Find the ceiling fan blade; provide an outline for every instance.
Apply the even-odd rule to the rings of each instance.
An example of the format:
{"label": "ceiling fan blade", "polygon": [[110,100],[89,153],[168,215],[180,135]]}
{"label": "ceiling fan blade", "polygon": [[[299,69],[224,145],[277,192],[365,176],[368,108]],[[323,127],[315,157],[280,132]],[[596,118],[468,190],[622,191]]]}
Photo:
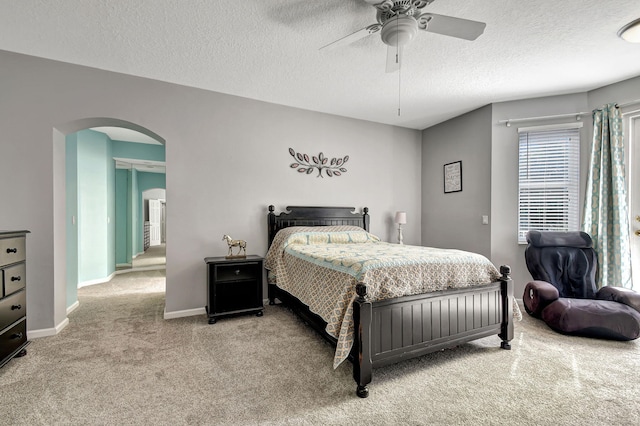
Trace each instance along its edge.
{"label": "ceiling fan blade", "polygon": [[399,70],[402,62],[403,46],[395,47],[397,46],[388,46],[387,50],[386,73],[392,73]]}
{"label": "ceiling fan blade", "polygon": [[423,13],[418,19],[420,29],[430,32],[468,40],[475,40],[483,33],[486,26],[486,23],[464,19],[430,13]]}
{"label": "ceiling fan blade", "polygon": [[381,24],[375,23],[337,40],[322,47],[318,50],[330,50],[350,44],[358,40],[375,33],[381,29]]}

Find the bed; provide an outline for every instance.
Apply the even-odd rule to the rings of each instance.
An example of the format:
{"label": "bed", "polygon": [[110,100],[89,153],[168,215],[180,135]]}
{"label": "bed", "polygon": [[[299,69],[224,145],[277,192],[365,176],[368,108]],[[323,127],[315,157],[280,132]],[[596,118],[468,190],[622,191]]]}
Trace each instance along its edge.
{"label": "bed", "polygon": [[[357,395],[362,398],[368,397],[374,368],[402,361],[492,335],[499,335],[501,349],[510,349],[510,342],[513,338],[513,286],[508,265],[497,269],[483,256],[451,249],[444,254],[436,249],[385,243],[369,232],[370,218],[366,206],[360,214],[351,207],[287,207],[286,211],[276,214],[274,206],[269,206],[268,221],[268,236],[269,250],[265,264],[268,270],[268,295],[270,305],[280,300],[335,346],[334,368],[347,358],[352,362]],[[398,285],[398,290],[394,285],[425,276],[427,269],[408,269],[404,268],[428,268],[440,284]],[[336,251],[355,250],[358,261],[334,258]],[[388,253],[391,259],[369,257],[368,251]],[[421,255],[428,265],[411,261]],[[480,265],[466,266],[481,257]],[[462,255],[460,264],[448,264]],[[328,272],[328,278],[318,278],[321,272]],[[310,284],[318,280],[325,280],[320,284]]]}

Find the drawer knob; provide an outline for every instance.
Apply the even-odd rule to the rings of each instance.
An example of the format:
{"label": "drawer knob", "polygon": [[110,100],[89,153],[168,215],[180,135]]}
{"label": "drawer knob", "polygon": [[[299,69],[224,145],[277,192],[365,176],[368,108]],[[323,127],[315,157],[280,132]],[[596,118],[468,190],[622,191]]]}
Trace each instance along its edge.
{"label": "drawer knob", "polygon": [[12,283],[14,281],[21,281],[21,276],[12,276],[11,279]]}
{"label": "drawer knob", "polygon": [[238,269],[234,271],[235,275],[239,275],[240,274],[240,270]]}
{"label": "drawer knob", "polygon": [[23,333],[21,332],[19,332],[14,334],[10,337],[14,339],[19,339],[23,337]]}
{"label": "drawer knob", "polygon": [[19,303],[18,305],[13,305],[11,306],[11,310],[18,310],[22,309],[22,307]]}
{"label": "drawer knob", "polygon": [[17,253],[17,248],[7,248],[6,251],[8,253]]}

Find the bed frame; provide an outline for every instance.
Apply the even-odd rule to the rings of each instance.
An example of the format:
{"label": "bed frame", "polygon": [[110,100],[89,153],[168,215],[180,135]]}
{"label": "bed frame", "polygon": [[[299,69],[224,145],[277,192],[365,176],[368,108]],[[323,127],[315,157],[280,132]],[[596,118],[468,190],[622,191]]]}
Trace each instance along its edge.
{"label": "bed frame", "polygon": [[[353,306],[353,316],[355,333],[353,346],[349,358],[353,365],[353,376],[357,385],[356,394],[365,399],[369,393],[367,386],[372,380],[373,368],[420,356],[443,349],[457,346],[470,341],[496,334],[502,339],[501,348],[510,349],[510,342],[513,338],[513,284],[508,266],[500,266],[501,279],[490,284],[469,288],[448,290],[373,302],[367,301],[367,286],[361,283],[356,285],[357,296]],[[292,226],[355,225],[369,231],[368,207],[360,214],[351,207],[287,207],[285,212],[276,215],[271,204],[268,215],[268,240],[270,246],[276,233],[281,229]],[[274,284],[268,284],[268,294],[270,305],[275,304],[276,298],[288,306],[329,341],[335,344],[337,340],[325,331],[326,322],[297,299]]]}

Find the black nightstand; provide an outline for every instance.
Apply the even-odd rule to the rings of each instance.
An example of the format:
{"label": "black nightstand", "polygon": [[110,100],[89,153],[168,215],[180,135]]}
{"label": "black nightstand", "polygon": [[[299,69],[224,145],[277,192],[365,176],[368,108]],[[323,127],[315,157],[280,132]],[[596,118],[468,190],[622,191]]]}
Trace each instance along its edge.
{"label": "black nightstand", "polygon": [[245,258],[228,259],[224,257],[208,257],[204,259],[207,266],[207,312],[210,324],[214,324],[218,317],[229,315],[248,313],[254,313],[258,316],[262,316],[264,308],[263,303],[263,258],[255,255],[249,255]]}

